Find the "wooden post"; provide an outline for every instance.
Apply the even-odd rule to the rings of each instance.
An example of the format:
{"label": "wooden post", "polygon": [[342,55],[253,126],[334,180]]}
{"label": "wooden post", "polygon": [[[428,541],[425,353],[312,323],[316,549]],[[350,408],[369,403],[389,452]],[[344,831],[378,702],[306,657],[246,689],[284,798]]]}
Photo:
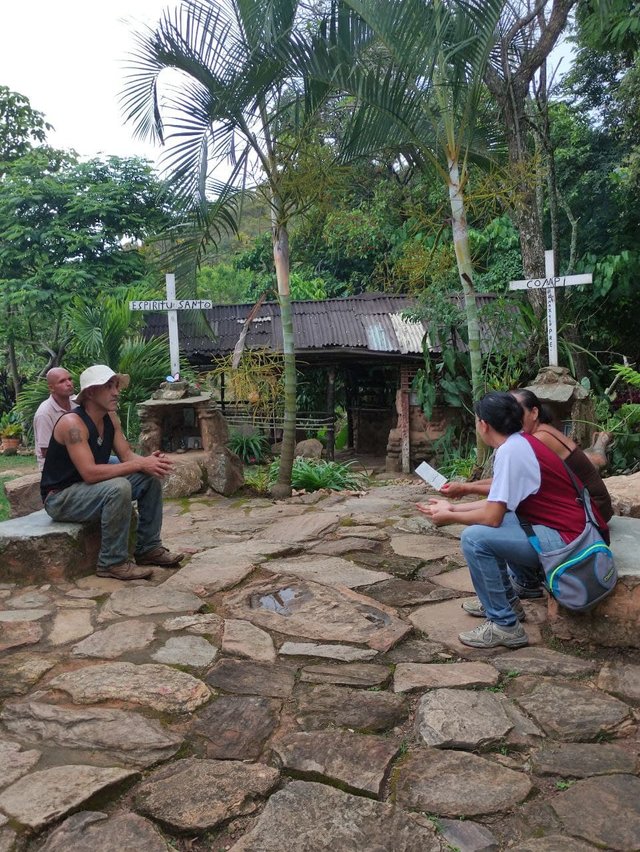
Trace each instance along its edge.
{"label": "wooden post", "polygon": [[326,404],[327,412],[331,418],[327,433],[327,438],[326,455],[329,460],[334,460],[335,454],[335,386],[336,370],[334,365],[328,368],[327,381],[327,395]]}
{"label": "wooden post", "polygon": [[400,403],[401,453],[402,473],[410,473],[410,425],[409,402],[409,370],[407,366],[401,366],[400,385],[401,394]]}

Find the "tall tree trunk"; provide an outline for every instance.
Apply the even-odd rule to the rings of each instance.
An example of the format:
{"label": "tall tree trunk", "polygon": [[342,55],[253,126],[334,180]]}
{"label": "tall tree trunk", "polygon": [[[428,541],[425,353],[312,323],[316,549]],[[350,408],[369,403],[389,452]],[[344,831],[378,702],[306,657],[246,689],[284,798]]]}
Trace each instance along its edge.
{"label": "tall tree trunk", "polygon": [[[467,323],[473,400],[477,400],[482,396],[484,391],[478,310],[473,278],[473,269],[470,250],[468,229],[463,191],[460,180],[459,167],[457,159],[449,157],[448,162],[449,181],[448,186],[452,217],[453,240],[459,274],[463,290]],[[483,465],[488,448],[481,439],[477,436],[477,454],[478,464]]]}
{"label": "tall tree trunk", "polygon": [[468,332],[473,398],[477,399],[483,394],[482,365],[478,311],[473,279],[473,269],[470,250],[467,220],[463,192],[460,181],[459,166],[456,159],[449,158],[448,163],[449,181],[448,185],[452,219],[453,240],[459,274],[464,296]]}
{"label": "tall tree trunk", "polygon": [[9,370],[12,379],[14,394],[16,399],[21,390],[21,381],[17,363],[15,348],[15,341],[10,337],[7,342],[7,358]]}
{"label": "tall tree trunk", "polygon": [[279,214],[281,205],[275,197],[272,201],[273,251],[278,289],[283,339],[284,385],[284,426],[278,478],[272,489],[273,497],[282,498],[291,495],[291,481],[296,439],[296,372],[293,321],[289,277],[289,244],[287,227],[281,222]]}

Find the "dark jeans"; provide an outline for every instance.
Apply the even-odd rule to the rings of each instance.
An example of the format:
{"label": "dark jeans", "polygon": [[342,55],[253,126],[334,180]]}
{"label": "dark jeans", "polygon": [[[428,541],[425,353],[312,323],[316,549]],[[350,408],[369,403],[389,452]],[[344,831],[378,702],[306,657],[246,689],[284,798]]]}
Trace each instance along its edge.
{"label": "dark jeans", "polygon": [[126,477],[120,477],[93,484],[81,482],[48,496],[45,503],[45,510],[54,521],[65,522],[87,522],[100,520],[102,537],[97,567],[104,568],[121,564],[129,559],[128,546],[132,499],[137,501],[139,517],[137,531],[135,553],[140,554],[145,553],[160,545],[160,534],[162,522],[162,500],[161,481],[157,478],[140,472]]}

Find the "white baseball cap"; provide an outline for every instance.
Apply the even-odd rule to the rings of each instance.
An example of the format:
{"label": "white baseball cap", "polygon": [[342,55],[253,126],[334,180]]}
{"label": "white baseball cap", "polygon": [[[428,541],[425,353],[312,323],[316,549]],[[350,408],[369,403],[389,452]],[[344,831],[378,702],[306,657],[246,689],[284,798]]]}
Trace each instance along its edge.
{"label": "white baseball cap", "polygon": [[130,380],[129,375],[116,373],[107,365],[93,365],[82,372],[80,376],[80,390],[75,398],[75,402],[82,403],[84,392],[91,387],[104,385],[114,377],[118,379],[120,387],[124,389],[129,386]]}

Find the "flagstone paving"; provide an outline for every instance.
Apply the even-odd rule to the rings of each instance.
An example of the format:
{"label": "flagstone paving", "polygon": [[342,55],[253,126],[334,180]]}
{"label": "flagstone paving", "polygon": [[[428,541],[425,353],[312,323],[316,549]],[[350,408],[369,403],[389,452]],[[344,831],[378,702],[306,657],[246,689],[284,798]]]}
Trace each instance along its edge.
{"label": "flagstone paving", "polygon": [[545,601],[525,601],[530,646],[515,651],[467,649],[456,637],[475,623],[459,606],[473,591],[460,549],[458,529],[437,530],[413,507],[426,493],[424,486],[408,481],[371,489],[367,494],[306,494],[281,502],[201,496],[165,504],[164,542],[189,554],[181,570],[155,570],[152,580],[127,583],[90,576],[59,585],[23,586],[12,581],[0,585],[0,852],[188,852],[406,852],[503,850],[562,852],[596,849],[640,850],[640,657],[637,652],[616,652],[549,641]]}

